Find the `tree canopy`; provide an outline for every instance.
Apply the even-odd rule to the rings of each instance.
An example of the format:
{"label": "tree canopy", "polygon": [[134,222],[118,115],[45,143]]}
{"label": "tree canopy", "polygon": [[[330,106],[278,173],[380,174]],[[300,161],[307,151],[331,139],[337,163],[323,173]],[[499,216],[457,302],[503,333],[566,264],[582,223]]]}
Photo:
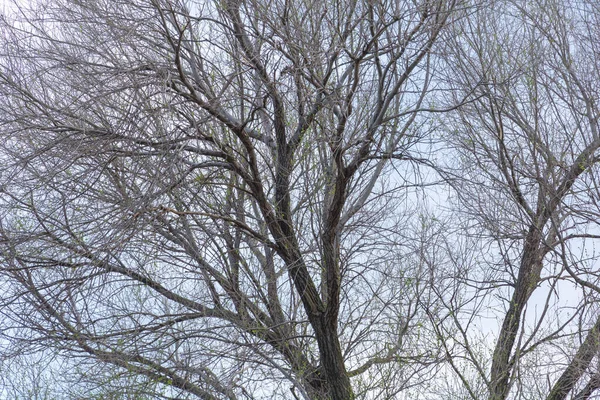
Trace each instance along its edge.
{"label": "tree canopy", "polygon": [[0,21],[0,253],[0,397],[23,399],[440,399],[592,399],[600,385],[600,277],[597,265],[599,202],[600,5],[592,0],[411,0],[383,1],[266,0],[53,0],[13,4]]}

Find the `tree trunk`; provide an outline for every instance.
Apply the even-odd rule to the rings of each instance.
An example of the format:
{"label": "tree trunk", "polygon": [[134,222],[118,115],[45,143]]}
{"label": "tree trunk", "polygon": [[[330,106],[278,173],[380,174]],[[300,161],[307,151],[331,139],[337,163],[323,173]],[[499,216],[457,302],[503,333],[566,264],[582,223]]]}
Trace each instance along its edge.
{"label": "tree trunk", "polygon": [[325,322],[325,315],[323,315],[317,324],[313,324],[317,338],[320,355],[321,365],[326,377],[328,383],[329,391],[327,398],[334,400],[350,400],[354,399],[354,395],[348,374],[346,370],[336,329]]}

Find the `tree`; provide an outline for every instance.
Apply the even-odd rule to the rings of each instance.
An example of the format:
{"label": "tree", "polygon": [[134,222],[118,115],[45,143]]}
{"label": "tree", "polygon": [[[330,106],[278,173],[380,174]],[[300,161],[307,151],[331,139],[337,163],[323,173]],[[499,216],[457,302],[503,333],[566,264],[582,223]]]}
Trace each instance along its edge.
{"label": "tree", "polygon": [[5,167],[0,184],[3,340],[16,350],[54,350],[77,372],[75,389],[98,394],[136,389],[139,397],[192,398],[290,397],[351,399],[358,395],[389,399],[424,377],[442,361],[424,310],[429,309],[430,272],[421,260],[428,232],[408,205],[421,170],[432,164],[423,156],[429,131],[419,111],[433,105],[431,81],[436,65],[435,48],[443,33],[459,15],[457,0],[352,2],[228,0],[218,1],[151,0],[101,1],[53,0],[3,17],[0,68],[1,158]]}
{"label": "tree", "polygon": [[[600,276],[596,269],[600,191],[599,187],[600,7],[592,0],[499,0],[480,3],[447,0],[334,2],[302,0],[153,0],[101,1],[56,0],[16,9],[3,18],[0,57],[0,188],[1,370],[7,387],[0,396],[122,398],[473,399],[591,399],[600,390]],[[20,389],[20,382],[32,382],[32,391]],[[16,375],[29,362],[28,374]]]}
{"label": "tree", "polygon": [[[600,350],[600,322],[597,309],[598,277],[594,264],[598,257],[592,245],[598,238],[598,151],[600,144],[598,129],[600,87],[598,25],[600,10],[595,2],[579,1],[572,4],[560,1],[499,1],[464,22],[454,33],[452,65],[458,73],[452,76],[452,86],[460,93],[473,93],[472,101],[449,116],[448,142],[459,152],[455,182],[460,213],[467,217],[460,234],[475,237],[481,252],[470,270],[456,260],[457,275],[463,283],[457,292],[468,293],[446,302],[446,314],[435,318],[444,322],[439,330],[452,329],[461,333],[452,339],[457,354],[449,359],[463,386],[466,398],[500,400],[515,398],[578,399],[588,399],[599,386],[596,361]],[[489,313],[500,321],[488,351],[478,351],[473,328],[478,318]]]}

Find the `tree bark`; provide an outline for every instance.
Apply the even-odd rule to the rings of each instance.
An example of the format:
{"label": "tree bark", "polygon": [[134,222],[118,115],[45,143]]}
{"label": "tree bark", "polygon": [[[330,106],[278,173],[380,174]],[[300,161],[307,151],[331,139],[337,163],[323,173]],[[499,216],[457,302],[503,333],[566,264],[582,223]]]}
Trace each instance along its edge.
{"label": "tree bark", "polygon": [[[546,400],[564,400],[568,394],[587,370],[593,358],[597,355],[600,348],[600,317],[591,329],[569,365],[555,384]],[[582,398],[585,396],[577,396]]]}
{"label": "tree bark", "polygon": [[317,323],[313,325],[318,342],[321,362],[322,367],[328,382],[329,392],[327,398],[334,400],[351,400],[355,398],[349,377],[346,370],[336,329],[330,326],[325,319],[324,313]]}

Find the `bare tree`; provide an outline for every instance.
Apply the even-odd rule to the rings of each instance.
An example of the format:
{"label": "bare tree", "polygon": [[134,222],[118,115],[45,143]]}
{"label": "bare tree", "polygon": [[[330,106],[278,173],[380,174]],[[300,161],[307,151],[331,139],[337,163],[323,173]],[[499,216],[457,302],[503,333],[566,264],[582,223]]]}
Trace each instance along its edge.
{"label": "bare tree", "polygon": [[134,386],[139,396],[204,399],[282,397],[350,399],[362,397],[392,398],[424,377],[441,359],[426,314],[436,299],[428,295],[431,270],[422,262],[427,230],[414,242],[417,212],[407,205],[421,169],[430,163],[421,156],[429,132],[418,111],[429,108],[435,47],[445,28],[453,21],[458,4],[453,0],[351,2],[234,0],[216,1],[153,0],[101,1],[54,0],[19,10],[3,20],[0,62],[0,123],[2,172],[0,176],[0,222],[3,340],[19,349],[54,349],[80,371],[75,389],[92,393]]}
{"label": "bare tree", "polygon": [[[460,95],[473,91],[472,101],[451,116],[447,137],[457,153],[459,171],[454,175],[460,212],[466,217],[461,234],[476,238],[476,262],[472,269],[465,269],[461,259],[455,258],[463,296],[447,301],[447,314],[434,316],[441,324],[440,335],[445,336],[444,328],[457,330],[462,334],[453,338],[455,354],[449,358],[466,394],[472,399],[543,398],[555,400],[568,398],[587,399],[598,387],[598,373],[594,362],[599,356],[599,341],[597,253],[593,246],[598,237],[598,178],[600,137],[598,133],[600,74],[598,70],[600,11],[595,1],[564,2],[554,1],[492,1],[487,9],[463,21],[462,27],[454,31],[451,62],[457,72],[450,79]],[[477,338],[473,332],[483,317],[500,320],[490,351],[478,351],[474,343],[489,341],[489,337]]]}

